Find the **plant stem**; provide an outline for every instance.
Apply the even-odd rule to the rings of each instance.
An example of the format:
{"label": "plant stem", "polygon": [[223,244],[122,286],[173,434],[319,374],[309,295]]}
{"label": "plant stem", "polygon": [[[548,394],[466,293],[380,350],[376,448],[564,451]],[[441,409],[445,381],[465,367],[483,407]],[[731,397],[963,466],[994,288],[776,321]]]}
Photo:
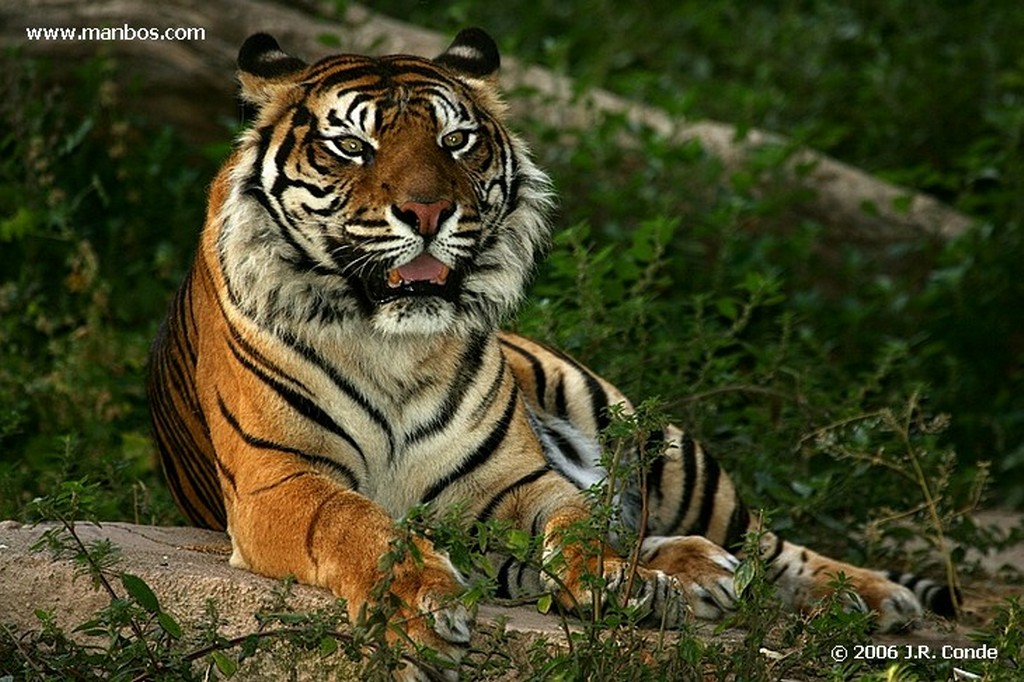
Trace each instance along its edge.
{"label": "plant stem", "polygon": [[[90,567],[90,571],[109,596],[112,601],[120,599],[116,592],[90,551],[85,545],[77,533],[73,519],[69,519],[59,512],[55,512],[56,517],[67,531],[70,537]],[[141,642],[154,672],[161,670],[162,666],[156,657],[141,627],[134,616],[129,616],[128,624],[136,638]]]}

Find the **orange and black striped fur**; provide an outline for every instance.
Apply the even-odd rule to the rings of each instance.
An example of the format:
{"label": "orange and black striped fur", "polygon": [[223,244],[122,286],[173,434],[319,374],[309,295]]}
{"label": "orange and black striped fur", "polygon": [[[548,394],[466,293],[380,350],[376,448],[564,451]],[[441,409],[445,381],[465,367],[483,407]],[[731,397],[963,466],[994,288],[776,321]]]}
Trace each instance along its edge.
{"label": "orange and black striped fur", "polygon": [[[470,28],[437,58],[334,56],[309,65],[284,53],[271,37],[259,33],[246,42],[239,55],[241,94],[257,114],[211,186],[207,218],[193,268],[175,300],[153,350],[149,391],[155,430],[167,479],[180,508],[195,525],[227,529],[233,546],[232,565],[328,588],[358,612],[379,579],[378,560],[394,537],[393,521],[416,504],[459,505],[471,519],[501,519],[542,536],[545,558],[562,557],[559,579],[546,579],[508,561],[501,566],[502,589],[512,596],[546,586],[566,601],[588,602],[583,574],[599,564],[583,548],[563,541],[564,528],[589,514],[579,490],[602,478],[597,441],[611,405],[626,401],[614,387],[567,356],[497,328],[515,308],[536,262],[548,244],[549,183],[505,124],[497,84],[498,52],[486,33]],[[734,607],[734,557],[729,552],[755,523],[725,473],[682,430],[668,428],[664,453],[649,472],[648,517],[634,599],[660,619],[675,623],[689,611],[714,620]],[[910,623],[938,590],[923,582],[915,592],[877,573],[838,562],[766,534],[761,551],[785,601],[799,609],[820,595],[840,570],[854,581],[859,607],[874,610],[883,629]],[[390,590],[401,599],[408,635],[457,659],[469,641],[472,614],[449,597],[459,592],[462,580],[443,554],[421,539],[422,562],[399,564]],[[607,547],[601,564],[611,586],[622,583],[627,564]],[[624,518],[639,523],[637,494],[620,494]]]}

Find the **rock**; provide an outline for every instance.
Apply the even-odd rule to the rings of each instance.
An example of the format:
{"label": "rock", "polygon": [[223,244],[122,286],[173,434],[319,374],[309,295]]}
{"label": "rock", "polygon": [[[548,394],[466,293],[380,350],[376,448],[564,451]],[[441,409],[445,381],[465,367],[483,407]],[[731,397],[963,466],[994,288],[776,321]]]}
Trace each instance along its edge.
{"label": "rock", "polygon": [[[85,545],[106,539],[118,549],[119,561],[114,570],[140,576],[158,597],[161,608],[169,613],[187,630],[205,621],[208,600],[215,600],[222,637],[233,638],[259,631],[260,625],[254,614],[263,609],[276,608],[283,583],[229,566],[230,544],[225,533],[182,527],[160,527],[115,523],[92,524],[78,523],[75,530]],[[0,625],[23,632],[41,629],[36,610],[52,612],[56,624],[67,634],[93,616],[111,601],[70,559],[54,560],[46,547],[36,552],[32,548],[54,524],[25,525],[12,521],[0,521]],[[293,669],[300,671],[299,680],[336,679],[362,680],[358,667],[337,654],[326,659],[317,651],[303,652],[282,645],[274,648],[273,653],[245,660],[234,679],[288,679]],[[505,608],[487,605],[480,609],[480,623],[491,624],[509,617],[508,631],[560,640],[563,634],[556,619],[542,616],[532,607]],[[288,588],[287,609],[298,613],[334,608],[337,602],[327,590],[296,584]],[[110,583],[124,596],[120,582],[114,577]],[[6,671],[0,655],[0,680]],[[198,664],[208,666],[214,663],[200,660]]]}
{"label": "rock", "polygon": [[[186,629],[205,620],[208,600],[214,599],[222,624],[220,633],[228,638],[255,632],[260,628],[254,614],[280,602],[281,583],[227,565],[230,547],[226,534],[192,528],[143,526],[124,523],[79,524],[75,527],[84,544],[106,539],[118,548],[120,559],[114,571],[138,575],[153,589],[162,607]],[[53,613],[56,623],[68,633],[110,602],[69,559],[54,560],[46,549],[34,552],[31,548],[52,525],[26,525],[4,520],[0,524],[0,624],[23,632],[40,629],[35,613],[39,608]],[[286,679],[293,669],[300,671],[298,679],[361,679],[356,666],[339,655],[323,658],[318,651],[303,652],[282,648],[271,654],[245,660],[235,679]],[[556,616],[539,614],[533,606],[509,607],[484,604],[478,616],[478,629],[487,632],[500,622],[508,634],[500,645],[519,651],[521,657],[539,637],[554,645],[564,641],[565,623]],[[928,647],[938,652],[942,645],[977,646],[966,637],[967,628],[930,625],[911,634],[876,638],[877,643]],[[337,603],[326,590],[294,584],[286,601],[289,609],[299,612],[330,608]],[[1024,548],[1018,547],[982,558],[983,565],[994,570],[1008,563],[1024,567]],[[699,636],[730,646],[742,641],[741,631],[716,632],[712,626],[697,626]],[[1019,514],[991,517],[1006,528],[1020,522]],[[113,580],[114,589],[122,589],[118,580]],[[0,674],[5,672],[0,658]]]}

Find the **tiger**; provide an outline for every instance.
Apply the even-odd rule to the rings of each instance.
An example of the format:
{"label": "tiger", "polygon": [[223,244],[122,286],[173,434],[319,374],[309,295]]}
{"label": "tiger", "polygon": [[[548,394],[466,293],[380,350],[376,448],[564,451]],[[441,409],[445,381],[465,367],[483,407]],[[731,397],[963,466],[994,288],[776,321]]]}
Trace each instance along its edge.
{"label": "tiger", "polygon": [[[241,98],[254,115],[208,190],[208,209],[193,263],[152,345],[147,388],[158,455],[172,496],[190,524],[227,531],[231,566],[325,588],[345,601],[352,617],[379,601],[384,557],[399,537],[397,523],[415,507],[456,508],[469,521],[505,523],[538,539],[539,564],[502,556],[497,572],[500,596],[552,594],[564,607],[592,603],[595,590],[622,591],[639,612],[672,628],[690,617],[719,621],[737,608],[737,550],[751,531],[759,533],[756,549],[782,602],[792,609],[809,609],[843,573],[852,587],[851,608],[871,612],[883,632],[914,625],[925,607],[952,614],[952,594],[944,585],[853,566],[783,539],[765,528],[741,500],[730,477],[687,431],[671,424],[652,441],[659,450],[646,475],[646,487],[627,486],[615,497],[622,518],[642,541],[632,563],[613,536],[593,544],[572,530],[592,515],[584,490],[606,479],[600,443],[613,411],[634,409],[617,387],[563,352],[501,328],[517,309],[551,240],[554,190],[525,144],[507,125],[496,42],[481,28],[464,29],[438,57],[333,55],[310,64],[283,51],[274,38],[261,32],[246,39],[237,57]],[[433,649],[456,667],[467,651],[476,615],[459,597],[467,582],[443,549],[417,534],[408,553],[390,568],[388,588],[404,638]]]}

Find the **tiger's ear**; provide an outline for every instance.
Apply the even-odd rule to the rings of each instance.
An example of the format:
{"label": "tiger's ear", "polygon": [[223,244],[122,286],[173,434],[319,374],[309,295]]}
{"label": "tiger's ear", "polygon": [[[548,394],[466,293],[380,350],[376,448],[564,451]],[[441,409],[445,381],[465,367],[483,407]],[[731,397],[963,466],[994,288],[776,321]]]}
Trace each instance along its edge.
{"label": "tiger's ear", "polygon": [[498,70],[500,66],[500,55],[496,44],[489,34],[479,28],[468,28],[460,31],[448,48],[433,61],[463,76],[472,79],[480,79],[496,83]]}
{"label": "tiger's ear", "polygon": [[265,33],[256,33],[248,38],[241,47],[238,56],[239,78],[241,85],[241,96],[243,100],[260,108],[274,99],[278,94],[287,89],[295,82],[295,76],[306,68],[306,62],[285,53],[273,37]]}

